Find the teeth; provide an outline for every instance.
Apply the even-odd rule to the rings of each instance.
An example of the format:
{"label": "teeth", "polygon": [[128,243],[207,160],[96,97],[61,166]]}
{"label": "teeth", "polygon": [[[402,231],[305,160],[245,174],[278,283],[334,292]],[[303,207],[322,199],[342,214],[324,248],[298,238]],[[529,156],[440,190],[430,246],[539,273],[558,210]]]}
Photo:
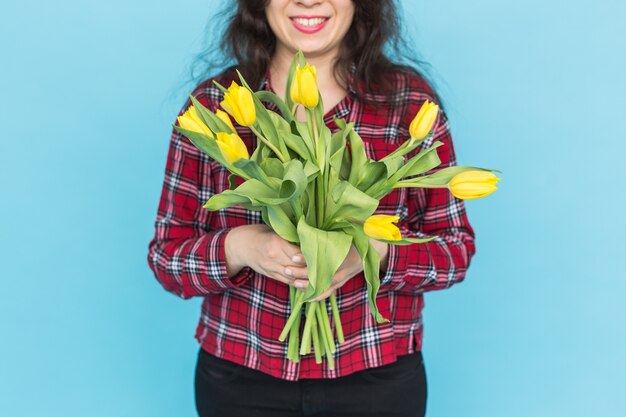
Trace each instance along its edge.
{"label": "teeth", "polygon": [[294,18],[293,20],[297,23],[304,26],[315,26],[319,25],[325,21],[327,19],[323,18],[314,18],[310,19],[302,18]]}

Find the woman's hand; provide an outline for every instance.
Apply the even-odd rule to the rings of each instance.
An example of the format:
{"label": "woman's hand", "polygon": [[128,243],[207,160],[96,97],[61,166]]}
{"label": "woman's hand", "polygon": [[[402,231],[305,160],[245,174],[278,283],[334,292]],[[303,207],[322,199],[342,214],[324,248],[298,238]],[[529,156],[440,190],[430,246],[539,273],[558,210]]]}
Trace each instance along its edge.
{"label": "woman's hand", "polygon": [[229,276],[233,276],[244,267],[248,266],[257,272],[288,285],[299,283],[305,288],[308,282],[306,262],[298,246],[290,243],[282,238],[265,224],[253,224],[236,227],[230,230],[225,240],[226,262]]}
{"label": "woman's hand", "polygon": [[[354,245],[352,245],[345,259],[333,277],[331,287],[321,295],[309,301],[310,302],[320,301],[328,297],[337,289],[342,287],[347,282],[363,270],[362,261]],[[387,243],[380,242],[370,238],[370,241],[378,253],[381,259],[381,265],[383,265],[383,260],[386,265],[386,259],[389,247]]]}

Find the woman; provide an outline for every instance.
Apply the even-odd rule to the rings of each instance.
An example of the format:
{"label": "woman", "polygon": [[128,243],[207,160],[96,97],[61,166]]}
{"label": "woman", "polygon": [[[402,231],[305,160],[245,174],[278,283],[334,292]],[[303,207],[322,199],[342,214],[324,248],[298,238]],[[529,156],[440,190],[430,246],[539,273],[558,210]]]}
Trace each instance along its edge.
{"label": "woman", "polygon": [[[162,287],[182,298],[204,297],[200,321],[195,336],[201,346],[195,375],[196,405],[200,416],[424,416],[426,404],[426,376],[421,352],[423,292],[443,289],[463,280],[474,251],[474,232],[467,219],[463,203],[444,189],[400,188],[383,198],[376,213],[399,215],[402,234],[409,237],[440,236],[431,242],[406,246],[388,245],[373,241],[381,256],[381,284],[377,301],[381,314],[392,322],[377,325],[370,314],[359,256],[353,247],[334,278],[331,289],[317,299],[324,299],[335,291],[346,341],[337,347],[334,370],[315,362],[314,351],[294,363],[287,359],[287,344],[277,341],[288,316],[289,286],[307,288],[307,268],[298,246],[288,243],[263,224],[259,213],[236,207],[211,213],[201,207],[212,195],[228,188],[228,172],[178,133],[172,132],[165,177],[157,218],[155,235],[150,244],[148,261]],[[333,116],[352,121],[364,141],[369,157],[378,159],[391,152],[408,137],[409,123],[426,99],[438,103],[438,97],[416,70],[391,63],[382,50],[388,42],[398,39],[398,21],[392,0],[239,1],[225,36],[226,47],[253,88],[272,90],[283,97],[289,63],[299,47],[311,65],[315,65],[328,127],[335,128]],[[222,95],[211,80],[227,85],[237,77],[232,68],[199,84],[192,94],[212,111],[218,108]],[[437,150],[442,163],[437,169],[457,163],[445,113],[440,113],[433,139],[426,140],[421,148],[429,147],[435,139],[445,143]],[[256,141],[246,128],[236,127],[251,154]],[[181,109],[180,116],[190,104],[189,100]]]}

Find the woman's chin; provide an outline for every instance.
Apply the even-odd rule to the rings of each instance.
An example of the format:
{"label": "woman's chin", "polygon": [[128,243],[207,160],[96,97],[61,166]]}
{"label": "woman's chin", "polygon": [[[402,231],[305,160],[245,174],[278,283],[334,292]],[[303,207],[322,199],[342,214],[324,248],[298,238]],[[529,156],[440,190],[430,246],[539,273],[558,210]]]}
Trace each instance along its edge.
{"label": "woman's chin", "polygon": [[293,47],[296,52],[299,48],[307,56],[312,56],[321,55],[327,52],[331,49],[326,41],[321,39],[294,39]]}

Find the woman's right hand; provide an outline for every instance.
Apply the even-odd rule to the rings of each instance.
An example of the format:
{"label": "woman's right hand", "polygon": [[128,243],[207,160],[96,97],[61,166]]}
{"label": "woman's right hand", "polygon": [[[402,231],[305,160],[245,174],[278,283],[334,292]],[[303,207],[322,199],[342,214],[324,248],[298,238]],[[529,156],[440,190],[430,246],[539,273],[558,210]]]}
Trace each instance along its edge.
{"label": "woman's right hand", "polygon": [[303,289],[306,287],[308,278],[307,273],[306,262],[298,246],[286,241],[265,224],[251,224],[233,228],[228,233],[225,240],[226,263],[229,277],[233,276],[244,267],[248,266],[257,272],[277,281]]}

